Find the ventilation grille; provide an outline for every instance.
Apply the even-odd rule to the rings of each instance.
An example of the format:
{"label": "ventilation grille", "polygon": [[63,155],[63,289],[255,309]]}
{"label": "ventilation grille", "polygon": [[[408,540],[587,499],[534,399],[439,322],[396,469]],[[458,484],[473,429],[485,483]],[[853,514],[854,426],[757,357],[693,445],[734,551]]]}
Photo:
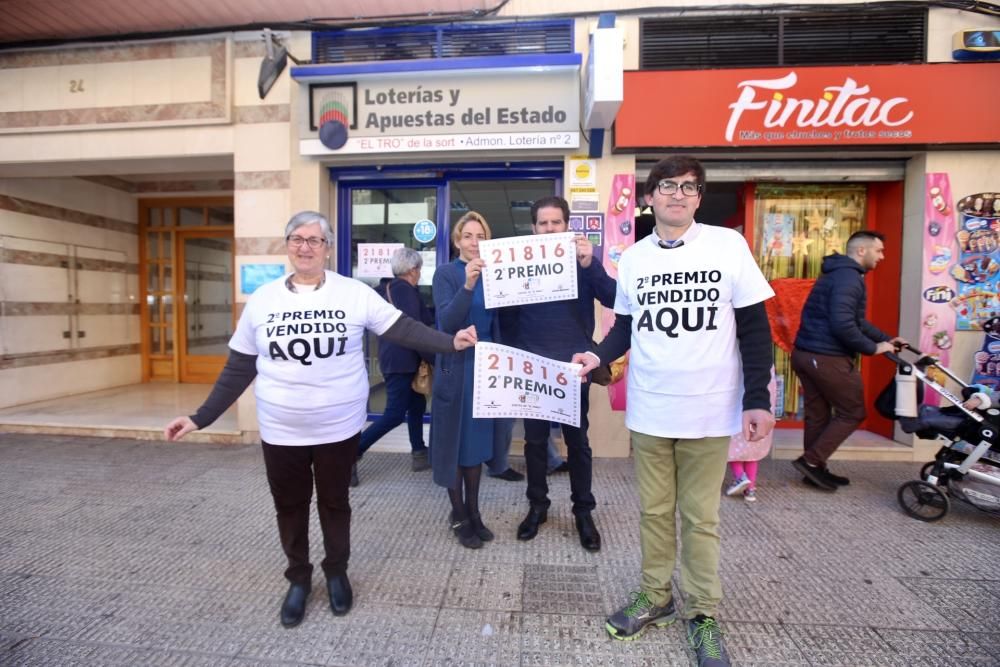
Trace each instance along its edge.
{"label": "ventilation grille", "polygon": [[837,15],[784,16],[783,52],[784,60],[781,64],[803,65],[920,63],[925,60],[926,14],[923,10],[911,12],[866,13],[863,18]]}
{"label": "ventilation grille", "polygon": [[573,20],[558,20],[509,23],[457,24],[317,32],[313,33],[313,62],[327,64],[372,61],[512,55],[573,53]]}
{"label": "ventilation grille", "polygon": [[640,68],[660,70],[815,65],[920,63],[925,61],[926,45],[926,10],[906,11],[852,13],[793,14],[774,16],[649,18],[641,21]]}

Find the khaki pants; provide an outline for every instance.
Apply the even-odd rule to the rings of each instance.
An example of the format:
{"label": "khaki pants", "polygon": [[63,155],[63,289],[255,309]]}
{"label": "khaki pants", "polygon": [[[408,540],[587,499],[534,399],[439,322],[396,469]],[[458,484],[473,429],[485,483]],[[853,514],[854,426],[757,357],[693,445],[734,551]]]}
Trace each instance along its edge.
{"label": "khaki pants", "polygon": [[640,530],[642,554],[642,589],[654,604],[661,606],[672,596],[672,577],[677,555],[675,509],[680,511],[682,548],[680,553],[681,584],[687,596],[684,616],[691,618],[700,614],[714,616],[722,595],[721,584],[718,573],[720,553],[719,516],[721,490],[728,456],[729,436],[686,440],[658,437],[631,431],[641,506]]}

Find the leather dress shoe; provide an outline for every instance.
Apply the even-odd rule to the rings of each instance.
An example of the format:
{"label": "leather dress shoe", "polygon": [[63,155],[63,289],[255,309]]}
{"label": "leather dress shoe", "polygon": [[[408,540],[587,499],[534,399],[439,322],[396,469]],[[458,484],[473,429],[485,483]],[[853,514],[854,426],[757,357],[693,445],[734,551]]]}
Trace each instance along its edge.
{"label": "leather dress shoe", "polygon": [[601,547],[601,537],[590,513],[582,514],[576,516],[575,521],[577,530],[581,544],[585,550],[593,552],[599,551]]}
{"label": "leather dress shoe", "polygon": [[525,518],[519,525],[517,531],[517,539],[524,541],[533,539],[537,534],[540,525],[546,522],[547,518],[547,510],[543,508],[536,508],[532,507]]}
{"label": "leather dress shoe", "polygon": [[327,583],[327,587],[329,595],[331,608],[334,615],[341,616],[347,614],[351,609],[353,602],[353,593],[352,588],[346,573],[328,578]]}
{"label": "leather dress shoe", "polygon": [[289,588],[281,607],[280,617],[281,623],[284,627],[293,627],[298,625],[304,618],[307,599],[311,591],[311,584],[292,583]]}
{"label": "leather dress shoe", "polygon": [[490,474],[491,477],[507,481],[511,481],[513,482],[525,480],[525,475],[509,467],[501,473],[495,474]]}

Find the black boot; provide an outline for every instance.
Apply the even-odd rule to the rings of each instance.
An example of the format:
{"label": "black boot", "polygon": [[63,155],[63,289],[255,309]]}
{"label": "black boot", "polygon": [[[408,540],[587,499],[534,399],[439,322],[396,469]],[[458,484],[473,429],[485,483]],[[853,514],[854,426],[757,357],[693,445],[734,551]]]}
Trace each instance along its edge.
{"label": "black boot", "polygon": [[540,525],[546,522],[547,518],[547,509],[531,507],[525,518],[518,527],[517,534],[517,539],[524,541],[533,539],[537,534]]}
{"label": "black boot", "polygon": [[577,515],[575,521],[581,544],[585,550],[593,552],[599,551],[601,547],[601,538],[590,512]]}
{"label": "black boot", "polygon": [[351,609],[353,602],[353,593],[352,588],[346,573],[328,578],[327,585],[330,601],[331,608],[334,615],[341,616],[347,614]]}
{"label": "black boot", "polygon": [[281,623],[284,627],[293,627],[298,625],[302,621],[304,617],[307,599],[311,591],[311,583],[292,583],[289,588],[281,607],[280,617]]}

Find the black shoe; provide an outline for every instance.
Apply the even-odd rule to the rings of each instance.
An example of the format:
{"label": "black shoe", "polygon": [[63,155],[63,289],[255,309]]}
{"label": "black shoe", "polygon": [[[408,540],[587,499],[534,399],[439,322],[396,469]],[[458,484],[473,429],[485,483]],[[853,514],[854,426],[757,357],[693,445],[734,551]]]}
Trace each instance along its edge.
{"label": "black shoe", "polygon": [[547,510],[543,508],[540,509],[532,507],[525,518],[519,525],[517,531],[517,539],[524,541],[533,539],[537,534],[540,525],[546,522],[547,518]]}
{"label": "black shoe", "polygon": [[469,519],[475,534],[479,537],[482,542],[488,542],[493,540],[495,536],[484,524],[479,513],[470,515]]}
{"label": "black shoe", "polygon": [[346,573],[330,577],[327,581],[327,587],[329,595],[331,608],[334,615],[341,616],[347,614],[351,609],[353,602],[353,593],[352,588]]}
{"label": "black shoe", "polygon": [[498,474],[492,474],[489,476],[507,481],[521,481],[525,479],[525,475],[509,467],[504,471]]}
{"label": "black shoe", "polygon": [[570,470],[568,461],[564,461],[547,473],[550,474],[566,473]]}
{"label": "black shoe", "polygon": [[575,519],[576,527],[579,536],[580,542],[584,549],[591,552],[599,551],[601,547],[601,537],[590,513],[577,515]]}
{"label": "black shoe", "polygon": [[823,490],[830,491],[835,491],[837,487],[832,483],[826,480],[822,474],[822,468],[808,464],[802,456],[792,461],[792,465],[808,479],[812,482],[812,485]]}
{"label": "black shoe", "polygon": [[285,627],[293,627],[298,625],[304,618],[307,599],[311,591],[311,584],[292,583],[289,588],[281,607],[280,616],[281,624]]}
{"label": "black shoe", "polygon": [[825,465],[821,470],[821,474],[827,481],[836,486],[846,486],[850,485],[850,479],[833,473]]}
{"label": "black shoe", "polygon": [[351,470],[350,487],[355,487],[359,486],[359,479],[357,471],[357,465],[356,463],[352,466]]}
{"label": "black shoe", "polygon": [[429,461],[429,456],[427,448],[416,452],[411,452],[411,471],[418,472],[430,469],[431,465]]}
{"label": "black shoe", "polygon": [[464,519],[460,521],[453,521],[451,527],[461,545],[470,549],[480,549],[483,545],[483,541],[477,533],[469,519]]}

